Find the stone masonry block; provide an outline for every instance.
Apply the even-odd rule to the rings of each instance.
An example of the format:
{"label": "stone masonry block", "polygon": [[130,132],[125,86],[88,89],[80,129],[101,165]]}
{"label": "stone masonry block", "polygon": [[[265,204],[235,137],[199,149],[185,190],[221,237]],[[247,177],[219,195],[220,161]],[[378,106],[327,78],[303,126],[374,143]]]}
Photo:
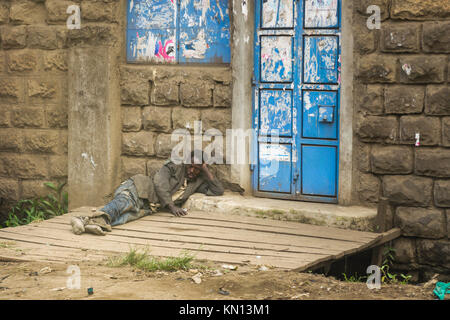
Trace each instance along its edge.
{"label": "stone masonry block", "polygon": [[366,173],[368,173],[371,171],[370,160],[370,144],[359,143],[356,148],[356,152],[358,167],[359,171]]}
{"label": "stone masonry block", "polygon": [[231,107],[232,99],[232,91],[230,86],[226,85],[216,84],[213,93],[214,107]]}
{"label": "stone masonry block", "polygon": [[418,52],[420,47],[419,44],[419,31],[420,25],[408,23],[409,24],[396,25],[398,24],[390,25],[384,25],[382,29],[382,35],[381,48],[383,52]]}
{"label": "stone masonry block", "polygon": [[359,110],[364,114],[375,115],[379,115],[383,114],[384,89],[382,85],[369,85],[365,86],[357,86],[356,88],[357,94],[356,92],[356,97],[358,101]]}
{"label": "stone masonry block", "polygon": [[0,106],[0,127],[10,127],[10,111],[9,107],[4,106]]}
{"label": "stone masonry block", "polygon": [[180,87],[181,95],[181,102],[183,106],[194,107],[207,107],[212,106],[212,92],[213,86],[207,82],[195,81],[191,82],[193,83],[182,83]]}
{"label": "stone masonry block", "polygon": [[440,18],[446,18],[450,17],[450,3],[446,1],[424,0],[392,0],[390,8],[390,15],[392,19],[415,20],[434,20]]}
{"label": "stone masonry block", "polygon": [[361,0],[357,2],[355,2],[355,5],[357,12],[368,17],[369,13],[367,13],[367,8],[372,5],[377,5],[380,9],[381,19],[382,21],[386,20],[389,16],[389,0]]}
{"label": "stone masonry block", "polygon": [[450,147],[450,117],[446,117],[442,118],[442,123],[443,131],[442,142],[444,146]]}
{"label": "stone masonry block", "polygon": [[374,52],[377,48],[380,31],[376,29],[372,30],[367,27],[367,16],[359,16],[353,15],[354,21],[353,19],[354,34],[353,32],[354,38],[354,49],[362,55],[366,55]]}
{"label": "stone masonry block", "polygon": [[68,126],[68,113],[66,109],[58,108],[48,108],[45,112],[46,115],[47,125],[50,128],[67,128]]}
{"label": "stone masonry block", "polygon": [[383,195],[388,198],[391,203],[398,205],[423,206],[427,206],[431,204],[432,194],[432,186],[433,182],[431,178],[426,178],[407,175],[408,176],[391,175],[393,176],[383,176],[382,183]]}
{"label": "stone masonry block", "polygon": [[10,8],[10,22],[14,24],[28,24],[26,25],[45,24],[46,15],[46,11],[44,5],[41,1],[21,0],[23,1],[12,1]]}
{"label": "stone masonry block", "polygon": [[450,22],[431,22],[423,24],[423,48],[425,52],[436,53],[450,53]]}
{"label": "stone masonry block", "polygon": [[419,175],[435,177],[450,178],[450,149],[446,148],[417,148],[415,156],[415,174]]}
{"label": "stone masonry block", "polygon": [[8,70],[11,72],[29,72],[36,71],[37,65],[37,56],[35,52],[29,51],[24,51],[18,50],[20,51],[8,51]]}
{"label": "stone masonry block", "polygon": [[0,78],[0,103],[14,103],[23,102],[24,96],[24,88],[22,79],[12,78]]}
{"label": "stone masonry block", "polygon": [[172,135],[170,134],[165,134],[163,133],[158,135],[155,146],[156,154],[158,158],[170,158],[172,151],[172,149],[180,142],[178,141],[172,141]]}
{"label": "stone masonry block", "polygon": [[411,147],[401,146],[385,146],[373,145],[371,153],[371,164],[372,172],[379,174],[408,174],[413,172],[413,150]]}
{"label": "stone masonry block", "polygon": [[67,155],[64,155],[60,156],[51,156],[49,159],[49,177],[52,179],[56,179],[67,178],[68,174],[68,159]]}
{"label": "stone masonry block", "polygon": [[45,52],[45,53],[43,57],[43,69],[46,71],[59,71],[64,72],[68,70],[67,54],[66,52],[61,50],[62,51],[53,51]]}
{"label": "stone masonry block", "polygon": [[394,219],[395,225],[401,229],[404,236],[427,238],[436,239],[443,238],[446,234],[444,218],[445,218],[443,211],[438,209],[420,208],[408,207],[398,207]]}
{"label": "stone masonry block", "polygon": [[29,48],[33,48],[50,50],[58,48],[58,44],[56,32],[55,28],[51,26],[33,26],[28,28],[28,35],[27,40]]}
{"label": "stone masonry block", "polygon": [[25,48],[26,44],[27,34],[27,30],[25,26],[4,26],[0,28],[1,38],[1,42],[3,49],[18,49]]}
{"label": "stone masonry block", "polygon": [[409,264],[415,262],[416,258],[416,252],[415,239],[412,239],[404,237],[400,237],[400,238],[394,240],[393,243],[393,248],[395,251],[395,262],[398,263]]}
{"label": "stone masonry block", "polygon": [[39,198],[44,197],[52,193],[51,189],[50,189],[44,185],[44,183],[49,181],[37,180],[24,180],[20,183],[22,184],[22,189],[21,198],[24,199],[35,199]]}
{"label": "stone masonry block", "polygon": [[450,86],[441,86],[431,85],[427,86],[426,93],[426,102],[425,113],[432,115],[450,115]]}
{"label": "stone masonry block", "polygon": [[3,154],[0,158],[0,175],[11,177],[27,179],[45,179],[48,175],[48,167],[47,158],[40,155],[21,155]]}
{"label": "stone masonry block", "polygon": [[357,134],[361,140],[366,142],[377,141],[391,143],[395,142],[397,138],[397,134],[398,128],[397,119],[392,116],[387,117],[375,116],[368,116],[360,118],[357,124]]}
{"label": "stone masonry block", "polygon": [[139,156],[151,156],[155,155],[155,148],[156,134],[151,132],[141,131],[136,133],[123,133],[122,138],[122,154],[126,155]]}
{"label": "stone masonry block", "polygon": [[400,76],[400,82],[405,83],[441,83],[445,81],[446,57],[421,55],[423,56],[405,56],[398,59],[398,72]]}
{"label": "stone masonry block", "polygon": [[121,68],[121,79],[120,83],[121,93],[121,103],[124,105],[131,105],[140,106],[149,104],[150,84],[150,80],[152,77],[152,75],[147,73],[141,69],[127,68]]}
{"label": "stone masonry block", "polygon": [[152,159],[148,161],[147,161],[146,165],[147,169],[147,173],[149,176],[153,176],[161,169],[164,164],[166,160],[158,159]]}
{"label": "stone masonry block", "polygon": [[387,87],[385,93],[385,107],[386,113],[391,114],[407,114],[422,113],[424,104],[424,87],[420,86],[406,86],[396,85]]}
{"label": "stone masonry block", "polygon": [[106,22],[113,22],[117,21],[116,14],[117,14],[118,4],[117,2],[109,1],[108,2],[94,1],[84,2],[81,3],[81,14],[83,18],[87,21]]}
{"label": "stone masonry block", "polygon": [[357,188],[359,199],[363,202],[367,202],[374,203],[378,202],[379,197],[380,183],[379,178],[374,175],[370,174],[360,174]]}
{"label": "stone masonry block", "polygon": [[57,131],[37,130],[31,130],[24,133],[24,142],[23,151],[27,153],[57,153],[59,144],[59,134]]}
{"label": "stone masonry block", "polygon": [[27,81],[28,96],[31,103],[52,102],[56,102],[58,98],[58,83],[54,80],[35,79],[31,79]]}
{"label": "stone masonry block", "polygon": [[178,107],[177,108],[173,108],[172,113],[172,118],[173,128],[176,129],[181,128],[191,130],[195,129],[194,128],[194,122],[196,121],[200,121],[201,117],[201,115],[200,110],[194,108],[190,108]]}
{"label": "stone masonry block", "polygon": [[125,180],[137,174],[142,174],[146,175],[147,174],[146,167],[146,158],[125,157],[121,157],[122,167],[122,169],[121,180]]}
{"label": "stone masonry block", "polygon": [[396,66],[395,59],[389,56],[385,56],[381,55],[371,54],[360,58],[357,78],[359,79],[364,83],[391,83],[395,82],[397,70]]}
{"label": "stone masonry block", "polygon": [[435,145],[439,145],[441,138],[441,134],[440,119],[437,117],[411,116],[402,116],[400,119],[400,142],[403,143],[414,145],[416,140],[415,135],[416,133],[420,133],[420,145],[427,145],[431,146]]}
{"label": "stone masonry block", "polygon": [[121,107],[122,117],[122,130],[128,132],[128,131],[132,131],[137,132],[141,130],[142,126],[142,112],[141,107],[123,107],[122,109]]}
{"label": "stone masonry block", "polygon": [[19,184],[17,179],[4,178],[0,177],[0,198],[4,199],[15,200],[19,200]]}
{"label": "stone masonry block", "polygon": [[163,107],[144,107],[142,114],[142,122],[144,130],[160,132],[171,132],[171,112],[172,112],[171,108]]}
{"label": "stone masonry block", "polygon": [[1,129],[0,132],[0,151],[16,152],[20,152],[22,150],[23,144],[23,136],[20,131],[12,129]]}
{"label": "stone masonry block", "polygon": [[211,129],[216,129],[222,132],[223,136],[225,137],[227,129],[231,129],[231,119],[232,115],[231,113],[231,109],[207,109],[202,111],[201,119],[202,121],[202,127],[204,131]]}
{"label": "stone masonry block", "polygon": [[436,206],[439,207],[445,207],[450,208],[450,180],[436,180],[434,183],[434,201]]}
{"label": "stone masonry block", "polygon": [[418,262],[424,264],[429,265],[440,266],[446,268],[447,270],[450,269],[450,240],[438,240],[422,239],[418,239],[416,243],[417,245]]}
{"label": "stone masonry block", "polygon": [[72,5],[78,5],[80,4],[74,1],[58,0],[47,0],[45,1],[45,5],[47,12],[47,21],[49,24],[62,23],[66,23],[67,20],[69,16],[69,14],[67,14],[67,8]]}
{"label": "stone masonry block", "polygon": [[42,109],[38,108],[21,108],[19,109],[14,109],[11,114],[11,122],[14,127],[21,128],[36,128],[43,127],[45,122],[44,121],[44,113]]}
{"label": "stone masonry block", "polygon": [[9,17],[10,5],[8,2],[4,1],[5,2],[0,2],[0,24],[7,24],[9,21]]}
{"label": "stone masonry block", "polygon": [[157,81],[153,83],[152,103],[156,105],[173,105],[179,103],[179,87],[177,83],[173,82],[161,82]]}

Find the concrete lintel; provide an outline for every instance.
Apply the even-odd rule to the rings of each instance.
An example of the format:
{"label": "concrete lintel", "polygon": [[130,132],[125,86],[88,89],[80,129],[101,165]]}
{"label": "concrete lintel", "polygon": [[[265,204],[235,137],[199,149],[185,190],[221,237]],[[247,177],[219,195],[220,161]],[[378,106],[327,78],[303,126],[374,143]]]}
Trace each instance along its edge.
{"label": "concrete lintel", "polygon": [[362,231],[373,231],[377,215],[377,209],[357,206],[343,206],[332,204],[328,204],[260,198],[249,196],[242,196],[236,193],[227,192],[222,196],[216,197],[206,196],[202,194],[193,194],[184,206],[190,210],[198,210],[208,212],[216,212],[221,213],[245,215],[278,220],[294,221],[308,224],[341,228]]}
{"label": "concrete lintel", "polygon": [[116,49],[111,47],[91,47],[81,48],[69,48],[69,64],[68,103],[69,107],[68,144],[68,180],[69,208],[75,208],[84,205],[92,206],[104,204],[107,197],[119,183],[118,179],[119,173],[121,136],[120,107],[120,97],[117,55]]}

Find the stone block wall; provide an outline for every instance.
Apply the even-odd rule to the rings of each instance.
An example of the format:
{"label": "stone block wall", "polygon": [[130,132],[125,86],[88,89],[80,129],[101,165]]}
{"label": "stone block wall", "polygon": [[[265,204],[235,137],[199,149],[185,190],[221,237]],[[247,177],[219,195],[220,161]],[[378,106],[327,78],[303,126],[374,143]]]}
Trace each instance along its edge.
{"label": "stone block wall", "polygon": [[[231,128],[231,71],[230,67],[212,66],[176,66],[172,65],[164,66],[123,64],[120,69],[121,83],[120,90],[122,110],[122,171],[121,178],[125,179],[137,173],[151,174],[170,158],[172,149],[179,141],[172,141],[172,132],[177,129],[187,129],[194,140],[194,121],[201,121],[203,134],[207,129],[218,129],[222,133],[224,145],[226,140],[226,130]],[[213,166],[218,176],[223,179],[229,179],[230,173],[230,168],[223,159],[224,164]],[[203,146],[207,146],[210,142],[204,139]]]}
{"label": "stone block wall", "polygon": [[[450,161],[450,10],[450,2],[427,0],[379,0],[379,1],[356,1],[354,16],[355,60],[354,86],[356,154],[357,172],[356,194],[363,205],[376,205],[380,196],[387,197],[395,208],[394,225],[402,229],[404,237],[394,242],[394,246],[397,250],[399,267],[411,270],[430,272],[449,272],[450,268]],[[369,30],[366,26],[368,15],[365,8],[372,3],[381,6],[381,29]],[[415,134],[420,133],[420,146],[415,147]]]}

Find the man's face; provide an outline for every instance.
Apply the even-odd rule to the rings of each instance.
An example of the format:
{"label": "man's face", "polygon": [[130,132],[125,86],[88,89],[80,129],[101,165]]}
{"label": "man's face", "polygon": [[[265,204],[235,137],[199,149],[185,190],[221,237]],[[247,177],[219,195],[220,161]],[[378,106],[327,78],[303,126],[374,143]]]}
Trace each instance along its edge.
{"label": "man's face", "polygon": [[186,170],[188,180],[192,180],[191,181],[197,178],[197,177],[201,172],[202,165],[200,164],[188,164]]}

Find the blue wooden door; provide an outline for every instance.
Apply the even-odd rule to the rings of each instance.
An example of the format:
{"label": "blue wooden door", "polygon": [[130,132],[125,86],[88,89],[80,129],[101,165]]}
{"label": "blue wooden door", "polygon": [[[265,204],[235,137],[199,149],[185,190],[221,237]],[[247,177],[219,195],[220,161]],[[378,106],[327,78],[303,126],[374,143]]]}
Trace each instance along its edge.
{"label": "blue wooden door", "polygon": [[338,193],[339,123],[340,68],[340,0],[256,0],[255,49],[253,87],[253,127],[256,131],[255,152],[256,164],[251,166],[253,172],[252,181],[254,194],[258,196],[326,202],[337,202]]}

